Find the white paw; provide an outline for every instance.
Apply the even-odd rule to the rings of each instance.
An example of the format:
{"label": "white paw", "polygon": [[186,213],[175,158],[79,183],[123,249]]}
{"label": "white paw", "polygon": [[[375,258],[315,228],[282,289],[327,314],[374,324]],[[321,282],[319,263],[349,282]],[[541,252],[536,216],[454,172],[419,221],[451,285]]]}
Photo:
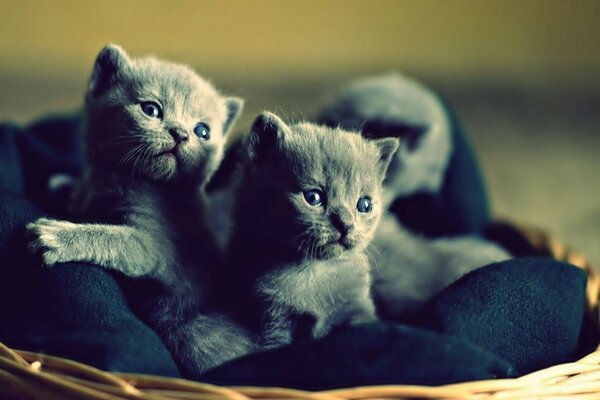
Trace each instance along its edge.
{"label": "white paw", "polygon": [[40,254],[46,266],[51,266],[57,263],[62,262],[72,261],[68,255],[66,247],[66,242],[70,231],[74,228],[75,224],[65,221],[54,220],[45,218],[41,218],[36,221],[27,225],[27,230],[33,237],[29,245],[29,249],[35,254]]}

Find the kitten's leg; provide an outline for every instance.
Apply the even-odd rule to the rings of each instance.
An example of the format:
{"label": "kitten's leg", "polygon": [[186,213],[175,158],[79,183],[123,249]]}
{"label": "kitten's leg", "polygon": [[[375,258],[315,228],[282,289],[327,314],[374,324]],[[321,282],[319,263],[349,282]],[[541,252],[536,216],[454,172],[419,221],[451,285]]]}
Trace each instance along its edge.
{"label": "kitten's leg", "polygon": [[[363,278],[357,286],[357,290],[355,294],[349,293],[346,304],[348,304],[347,308],[349,311],[349,324],[351,325],[370,322],[377,320],[376,309],[371,290],[372,286],[372,282],[370,272],[367,272]],[[370,271],[368,260],[364,260],[365,270]]]}
{"label": "kitten's leg", "polygon": [[224,315],[214,314],[210,315],[199,315],[187,322],[175,324],[160,333],[184,376],[190,378],[197,378],[204,372],[225,362],[248,354],[256,349],[251,335]]}
{"label": "kitten's leg", "polygon": [[36,237],[30,244],[30,248],[35,252],[41,253],[45,265],[51,266],[57,263],[79,261],[88,262],[121,272],[130,277],[137,277],[146,275],[158,265],[157,253],[153,248],[151,238],[145,233],[133,227],[124,225],[78,224],[66,221],[42,218],[27,225],[27,230]]}
{"label": "kitten's leg", "polygon": [[274,307],[273,307],[267,311],[263,320],[263,327],[260,336],[260,347],[263,349],[267,349],[279,347],[291,343],[293,339],[293,323],[290,315],[284,310]]}

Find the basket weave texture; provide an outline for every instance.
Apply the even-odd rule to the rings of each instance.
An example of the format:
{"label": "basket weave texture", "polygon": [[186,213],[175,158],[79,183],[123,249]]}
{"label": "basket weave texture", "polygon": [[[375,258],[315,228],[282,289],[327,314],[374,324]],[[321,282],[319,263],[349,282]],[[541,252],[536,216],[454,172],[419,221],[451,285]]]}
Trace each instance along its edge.
{"label": "basket weave texture", "polygon": [[[0,343],[0,399],[82,399],[105,400],[128,399],[166,400],[175,399],[232,400],[265,399],[365,400],[386,399],[600,399],[600,345],[594,352],[575,362],[553,366],[518,378],[469,382],[432,387],[424,386],[394,385],[348,388],[316,392],[270,387],[222,387],[180,379],[141,375],[106,372],[78,362],[62,358],[12,349]],[[547,234],[539,230],[510,224],[511,228],[541,254],[549,255],[558,260],[565,261],[584,269],[588,276],[588,306],[590,314],[598,326],[598,306],[600,298],[600,276],[585,259]]]}

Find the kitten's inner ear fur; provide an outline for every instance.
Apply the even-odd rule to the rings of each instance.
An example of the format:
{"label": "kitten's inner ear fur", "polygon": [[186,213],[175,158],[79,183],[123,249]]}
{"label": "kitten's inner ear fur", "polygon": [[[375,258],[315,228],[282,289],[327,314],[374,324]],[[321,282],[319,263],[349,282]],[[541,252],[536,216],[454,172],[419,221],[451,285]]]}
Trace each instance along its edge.
{"label": "kitten's inner ear fur", "polygon": [[89,93],[93,96],[99,96],[106,92],[118,79],[120,74],[122,74],[124,69],[128,66],[131,61],[126,52],[120,47],[116,45],[110,44],[101,50],[96,59],[96,60],[90,81]]}
{"label": "kitten's inner ear fur", "polygon": [[224,124],[222,129],[223,135],[227,134],[230,131],[238,117],[240,116],[243,109],[244,103],[242,99],[235,97],[230,97],[225,99],[225,103],[227,111],[227,116]]}
{"label": "kitten's inner ear fur", "polygon": [[382,139],[373,140],[374,144],[378,147],[380,156],[379,162],[378,163],[381,181],[383,181],[386,175],[388,168],[393,156],[399,148],[400,144],[400,138],[384,138]]}
{"label": "kitten's inner ear fur", "polygon": [[274,114],[269,112],[263,112],[254,120],[248,140],[248,153],[250,160],[254,162],[257,166],[262,166],[269,156],[276,148],[282,144],[289,129],[289,127],[278,117]]}

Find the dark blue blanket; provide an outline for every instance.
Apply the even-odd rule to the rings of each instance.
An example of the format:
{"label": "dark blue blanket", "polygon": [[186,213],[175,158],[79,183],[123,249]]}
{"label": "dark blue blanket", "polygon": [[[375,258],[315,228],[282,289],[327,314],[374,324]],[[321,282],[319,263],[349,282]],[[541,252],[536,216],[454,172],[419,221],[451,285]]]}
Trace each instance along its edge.
{"label": "dark blue blanket", "polygon": [[[218,383],[272,385],[305,388],[323,388],[387,383],[410,384],[437,384],[487,378],[515,376],[535,369],[570,360],[589,350],[597,338],[584,317],[586,274],[574,267],[544,258],[515,260],[485,267],[464,277],[431,301],[413,321],[384,322],[354,327],[333,333],[321,341],[302,343],[233,361],[206,374],[202,379]],[[43,270],[25,251],[24,224],[44,215],[61,215],[69,190],[69,177],[76,177],[83,165],[78,136],[79,119],[75,116],[46,119],[26,128],[0,124],[0,341],[14,347],[70,357],[105,369],[176,376],[178,372],[170,356],[155,333],[141,322],[128,307],[117,279],[101,268],[84,264],[66,264]],[[458,225],[480,227],[481,223],[470,220]],[[468,161],[468,169],[475,167]]]}

